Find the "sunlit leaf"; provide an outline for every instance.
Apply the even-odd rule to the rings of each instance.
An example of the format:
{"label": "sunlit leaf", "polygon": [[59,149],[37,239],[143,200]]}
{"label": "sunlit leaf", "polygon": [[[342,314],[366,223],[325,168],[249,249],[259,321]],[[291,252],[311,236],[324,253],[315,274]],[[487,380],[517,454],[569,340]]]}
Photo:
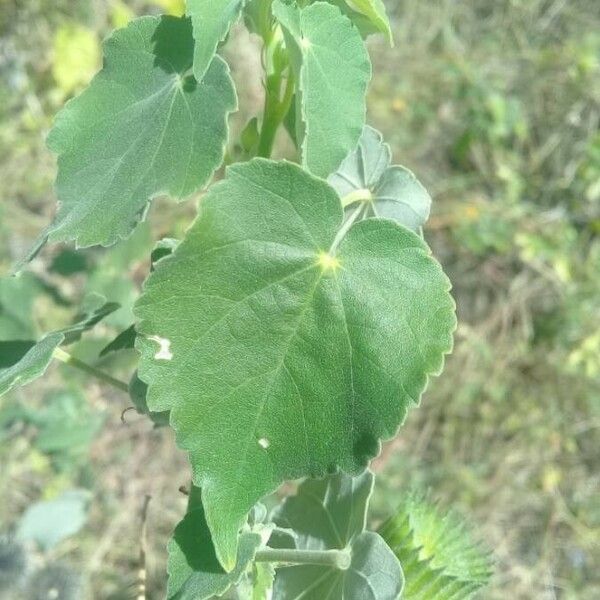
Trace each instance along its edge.
{"label": "sunlit leaf", "polygon": [[337,466],[349,472],[360,471],[380,450],[380,439],[393,438],[410,405],[417,404],[431,374],[440,372],[456,324],[450,284],[424,242],[417,235],[389,220],[368,219],[342,229],[343,212],[338,195],[325,181],[314,178],[294,164],[259,159],[229,167],[226,179],[213,187],[203,199],[200,215],[174,253],[157,264],[136,307],[141,379],[149,384],[148,407],[155,412],[170,410],[179,445],[190,453],[195,483],[202,488],[206,516],[221,564],[231,570],[237,554],[237,535],[252,505],[284,481],[308,475],[322,476]]}
{"label": "sunlit leaf", "polygon": [[354,202],[365,202],[368,215],[390,218],[415,231],[419,231],[429,217],[431,205],[431,198],[427,191],[410,171],[400,166],[391,166],[391,148],[384,142],[381,134],[373,128],[366,126],[356,149],[348,155],[337,171],[328,178],[329,183],[333,186],[341,197],[350,200],[347,205],[349,209],[354,209]]}
{"label": "sunlit leaf", "polygon": [[316,175],[326,177],[337,168],[350,151],[355,148],[361,134],[365,120],[366,109],[365,96],[371,76],[371,64],[361,36],[348,18],[335,6],[320,2],[301,9],[278,0],[273,3],[273,12],[284,28],[287,44],[292,54],[292,62],[298,84],[296,118],[297,138],[301,146],[302,160],[305,167]]}
{"label": "sunlit leaf", "polygon": [[144,215],[150,199],[165,192],[176,198],[185,198],[206,184],[222,161],[227,133],[227,115],[236,108],[236,97],[227,66],[221,59],[215,58],[202,82],[198,83],[190,73],[193,57],[193,41],[190,20],[172,17],[135,19],[127,28],[115,32],[104,43],[105,60],[103,69],[81,95],[67,104],[57,117],[48,141],[50,148],[59,155],[57,187],[59,210],[46,235],[52,242],[75,240],[79,246],[109,245],[127,236]]}

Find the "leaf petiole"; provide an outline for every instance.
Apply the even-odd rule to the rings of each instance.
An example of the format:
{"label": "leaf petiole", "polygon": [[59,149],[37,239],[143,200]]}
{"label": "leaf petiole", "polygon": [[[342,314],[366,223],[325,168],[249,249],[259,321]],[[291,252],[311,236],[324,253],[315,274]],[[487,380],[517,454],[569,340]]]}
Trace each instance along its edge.
{"label": "leaf petiole", "polygon": [[333,567],[342,570],[346,570],[350,567],[351,561],[351,553],[347,550],[325,550],[321,551],[290,549],[285,549],[263,548],[256,553],[255,562],[284,563],[290,565],[320,565]]}
{"label": "leaf petiole", "polygon": [[118,380],[106,373],[97,369],[86,363],[74,357],[60,348],[56,348],[53,353],[53,357],[57,360],[93,376],[117,389],[126,393],[129,393],[129,387],[127,383]]}

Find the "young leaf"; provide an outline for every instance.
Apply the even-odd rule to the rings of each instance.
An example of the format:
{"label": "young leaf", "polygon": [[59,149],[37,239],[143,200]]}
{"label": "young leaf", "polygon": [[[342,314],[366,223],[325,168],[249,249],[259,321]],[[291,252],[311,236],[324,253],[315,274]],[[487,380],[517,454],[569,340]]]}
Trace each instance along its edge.
{"label": "young leaf", "polygon": [[63,333],[54,333],[47,336],[37,343],[33,342],[0,342],[0,355],[2,359],[0,366],[0,397],[18,385],[25,385],[44,375],[52,360],[53,353],[64,340]]}
{"label": "young leaf", "polygon": [[239,17],[246,0],[187,0],[186,14],[191,17],[195,42],[193,66],[194,75],[197,81],[202,81],[209,67],[215,56],[219,43],[225,40],[231,27]]}
{"label": "young leaf", "polygon": [[[341,197],[356,197],[356,201],[365,201],[369,215],[390,218],[415,231],[419,231],[430,215],[431,199],[427,191],[410,171],[401,166],[391,166],[391,148],[384,142],[381,134],[373,128],[366,126],[356,149],[348,155],[337,171],[328,178],[328,182],[333,186]],[[353,210],[353,205],[349,204],[348,209]]]}
{"label": "young leaf", "polygon": [[389,20],[383,0],[329,0],[338,5],[345,4],[348,9],[347,14],[349,14],[357,26],[361,21],[360,17],[367,19],[375,30],[385,35],[391,45],[393,45],[393,35],[391,29]]}
{"label": "young leaf", "polygon": [[402,568],[393,553],[380,536],[372,532],[365,531],[367,509],[373,486],[374,476],[368,471],[355,478],[342,473],[320,481],[308,480],[301,485],[296,496],[287,498],[274,512],[273,519],[277,526],[294,530],[294,536],[278,536],[275,531],[270,544],[279,547],[292,547],[302,550],[346,550],[350,555],[350,565],[347,571],[325,566],[298,566],[278,568],[273,591],[273,600],[291,600],[301,597],[307,600],[319,600],[323,598],[343,598],[347,600],[395,600],[400,596],[403,586]]}
{"label": "young leaf", "polygon": [[371,76],[371,64],[361,36],[348,18],[343,15],[337,7],[320,1],[303,9],[275,0],[272,11],[283,27],[299,88],[297,96],[298,138],[301,142],[303,164],[314,174],[325,177],[337,168],[350,151],[355,148],[365,123],[366,107],[365,95]]}
{"label": "young leaf", "polygon": [[261,537],[258,533],[244,532],[240,537],[239,548],[234,569],[229,573],[225,572],[217,559],[200,498],[200,490],[194,487],[191,493],[188,512],[176,529],[173,537],[168,546],[168,564],[167,568],[169,576],[167,598],[171,600],[205,600],[217,595],[221,595],[232,586],[238,583],[253,560],[256,552],[261,543]]}
{"label": "young leaf", "polygon": [[135,20],[126,28],[115,32],[104,44],[105,65],[86,91],[66,105],[58,115],[48,140],[50,148],[58,154],[57,192],[60,203],[56,218],[45,234],[51,242],[75,240],[79,246],[109,245],[127,236],[144,214],[150,199],[163,192],[177,198],[185,198],[205,184],[222,162],[227,132],[227,117],[236,107],[237,101],[227,66],[220,58],[215,58],[202,82],[198,83],[189,72],[193,57],[193,41],[189,19],[170,17],[146,17]]}
{"label": "young leaf", "polygon": [[419,494],[412,494],[405,499],[396,515],[381,526],[379,532],[393,550],[402,563],[406,579],[406,587],[403,597],[407,600],[466,600],[487,584],[491,575],[491,565],[490,556],[474,541],[461,519],[452,513],[442,514],[437,506]]}
{"label": "young leaf", "polygon": [[201,213],[173,255],[159,262],[134,310],[139,320],[137,348],[141,352],[140,377],[149,384],[148,405],[154,412],[170,410],[179,445],[190,453],[196,484],[202,486],[207,522],[212,532],[218,558],[226,569],[232,569],[237,551],[237,535],[252,505],[287,479],[323,475],[337,466],[351,473],[361,470],[380,450],[379,440],[393,438],[410,405],[418,402],[430,375],[441,372],[444,355],[450,351],[456,322],[449,281],[423,241],[412,232],[388,220],[370,219],[354,224],[344,236],[342,206],[336,193],[326,182],[289,163],[258,159],[228,168],[226,179],[213,187],[203,199]]}

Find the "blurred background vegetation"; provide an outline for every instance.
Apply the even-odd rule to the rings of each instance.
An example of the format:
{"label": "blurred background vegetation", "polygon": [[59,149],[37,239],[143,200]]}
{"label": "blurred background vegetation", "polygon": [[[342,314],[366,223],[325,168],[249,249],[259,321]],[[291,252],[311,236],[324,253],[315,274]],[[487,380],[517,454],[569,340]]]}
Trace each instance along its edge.
{"label": "blurred background vegetation", "polygon": [[[420,409],[413,410],[399,438],[387,446],[379,460],[374,519],[381,519],[397,504],[400,492],[417,486],[468,516],[496,559],[496,574],[483,599],[600,599],[600,3],[596,0],[388,0],[397,43],[393,50],[374,38],[370,43],[376,73],[370,97],[370,120],[393,146],[395,161],[413,169],[434,195],[434,215],[425,234],[453,280],[460,320],[455,349],[443,376],[433,382]],[[135,367],[133,352],[98,358],[105,343],[132,323],[131,306],[148,271],[153,239],[181,236],[195,211],[193,202],[177,206],[165,199],[157,203],[148,220],[130,239],[110,249],[91,249],[75,254],[72,248],[54,247],[45,250],[22,279],[6,279],[11,264],[22,255],[53,213],[55,164],[43,142],[57,110],[87,83],[101,63],[100,41],[114,26],[121,26],[138,13],[181,10],[181,0],[0,0],[0,340],[18,336],[29,339],[69,321],[89,294],[99,293],[123,306],[96,331],[74,346],[73,353],[125,379]],[[149,599],[159,599],[164,586],[164,543],[186,504],[178,488],[189,480],[185,459],[176,451],[169,430],[153,430],[148,420],[126,410],[130,399],[63,367],[54,367],[47,378],[5,398],[0,405],[0,535],[26,530],[40,518],[56,525],[55,531],[35,531],[28,570],[55,562],[69,564],[89,582],[92,598],[134,599],[141,534],[140,514],[146,494],[151,495],[148,537]],[[256,44],[239,30],[225,51],[239,81],[242,106],[235,128],[257,112],[261,95]],[[60,513],[79,514],[78,527],[60,528]]]}

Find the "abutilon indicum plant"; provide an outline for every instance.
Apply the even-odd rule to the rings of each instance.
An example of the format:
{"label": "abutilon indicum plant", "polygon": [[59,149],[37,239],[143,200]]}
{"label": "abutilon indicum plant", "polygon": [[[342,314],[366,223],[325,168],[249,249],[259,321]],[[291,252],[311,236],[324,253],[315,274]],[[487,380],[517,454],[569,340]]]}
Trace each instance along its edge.
{"label": "abutilon indicum plant", "polygon": [[[160,240],[152,257],[152,268],[135,307],[136,322],[105,349],[105,354],[136,346],[140,363],[128,386],[76,359],[63,349],[116,308],[105,303],[70,328],[51,332],[38,342],[1,342],[0,394],[43,375],[53,358],[81,368],[130,394],[137,410],[175,431],[178,446],[188,454],[193,476],[188,509],[168,545],[168,598],[200,600],[227,593],[243,598],[330,600],[456,599],[470,597],[489,578],[490,562],[455,517],[444,516],[424,498],[407,494],[398,511],[377,532],[367,527],[367,510],[374,483],[368,464],[400,428],[410,408],[418,404],[430,377],[439,374],[452,347],[456,319],[449,281],[424,240],[423,229],[430,212],[431,197],[409,170],[393,164],[390,148],[366,121],[366,94],[372,74],[365,38],[379,32],[392,42],[392,32],[382,0],[188,0],[185,17],[141,17],[104,41],[104,66],[84,92],[66,104],[56,119],[47,143],[58,158],[58,212],[27,259],[31,258],[47,243],[73,243],[79,248],[113,245],[131,234],[156,196],[165,194],[179,202],[202,190],[197,217],[182,240]],[[228,65],[217,53],[239,19],[263,42],[265,110],[250,121],[235,145],[243,151],[228,154],[228,120],[239,104]],[[304,479],[295,493],[269,513],[260,502],[287,481]],[[286,130],[298,153],[295,162],[271,159],[277,134]],[[218,183],[211,183],[224,162],[229,163]]]}

